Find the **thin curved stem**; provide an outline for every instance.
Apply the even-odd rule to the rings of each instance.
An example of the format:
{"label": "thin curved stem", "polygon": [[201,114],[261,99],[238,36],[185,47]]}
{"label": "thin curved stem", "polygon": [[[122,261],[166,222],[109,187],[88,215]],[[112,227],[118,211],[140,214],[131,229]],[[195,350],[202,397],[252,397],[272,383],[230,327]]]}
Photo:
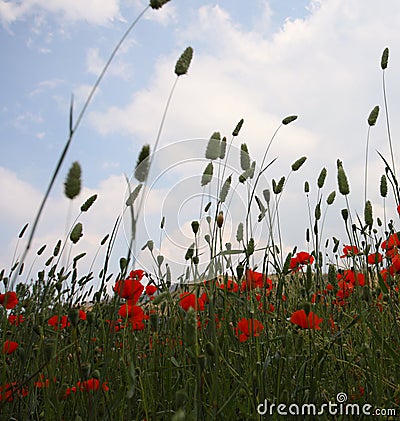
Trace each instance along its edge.
{"label": "thin curved stem", "polygon": [[[70,131],[68,139],[61,154],[53,174],[38,211],[36,215],[28,241],[20,262],[20,266],[22,265],[32,244],[33,238],[36,231],[39,220],[54,184],[61,167],[71,143],[74,135],[80,124],[93,97],[97,89],[119,49],[129,34],[140,19],[151,6],[147,6],[130,25],[121,38],[113,50],[103,69],[92,88],[74,125],[73,124],[73,99],[71,100],[70,113]],[[12,283],[15,281],[15,274]]]}

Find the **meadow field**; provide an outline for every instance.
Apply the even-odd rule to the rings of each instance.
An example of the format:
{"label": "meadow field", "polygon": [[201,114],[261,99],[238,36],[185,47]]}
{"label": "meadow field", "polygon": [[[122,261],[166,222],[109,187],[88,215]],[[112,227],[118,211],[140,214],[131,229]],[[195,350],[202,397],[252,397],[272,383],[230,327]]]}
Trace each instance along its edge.
{"label": "meadow field", "polygon": [[[349,203],[350,187],[345,160],[336,162],[337,190],[325,191],[326,170],[323,163],[318,179],[304,183],[304,198],[308,207],[309,226],[304,227],[308,248],[283,251],[278,207],[287,184],[307,163],[306,155],[295,160],[284,177],[271,180],[271,187],[261,186],[262,177],[274,163],[267,152],[282,130],[288,131],[297,121],[297,115],[284,116],[267,144],[263,158],[254,160],[240,134],[244,121],[233,122],[231,133],[212,133],[201,156],[208,161],[197,181],[204,193],[198,219],[191,221],[192,244],[179,257],[185,267],[184,273],[174,274],[152,239],[138,245],[136,235],[148,188],[147,182],[169,107],[168,101],[155,145],[143,145],[138,157],[133,180],[129,180],[124,206],[132,227],[126,254],[120,257],[119,267],[112,267],[110,256],[123,219],[119,215],[112,230],[98,245],[105,252],[101,271],[80,272],[79,264],[85,253],[74,254],[73,247],[85,236],[81,216],[100,211],[96,206],[97,194],[81,200],[82,168],[77,160],[64,175],[60,171],[70,145],[93,95],[120,45],[117,45],[78,117],[71,102],[69,135],[39,210],[16,236],[15,258],[12,267],[3,267],[0,274],[0,420],[213,420],[314,419],[327,420],[400,419],[400,232],[397,221],[386,218],[386,204],[394,202],[400,214],[400,197],[394,155],[382,156],[382,174],[378,182],[385,213],[377,216],[367,195],[368,145],[376,122],[388,115],[384,75],[388,70],[389,50],[383,47],[380,65],[383,76],[383,107],[374,107],[364,120],[368,132],[365,151],[365,191],[362,214],[355,214]],[[64,176],[64,195],[81,207],[65,238],[34,251],[31,244],[55,179]],[[347,237],[325,239],[322,234],[327,210],[340,198],[346,205],[336,217],[342,221]],[[227,243],[224,230],[233,192],[243,189],[245,205],[241,216],[231,224],[235,227],[233,238]],[[177,81],[188,72],[196,53],[188,46],[177,60],[174,70]],[[139,248],[152,258],[154,271],[141,267],[135,256]],[[151,0],[149,8],[160,9],[167,1]],[[28,255],[35,258],[35,272],[25,265]],[[253,234],[261,225],[266,233],[261,239]],[[387,118],[389,151],[393,151],[389,123]],[[317,201],[309,200],[309,190],[317,191]],[[235,172],[227,163],[232,156],[237,164]],[[156,221],[162,231],[165,220]],[[121,42],[134,27],[134,21]]]}

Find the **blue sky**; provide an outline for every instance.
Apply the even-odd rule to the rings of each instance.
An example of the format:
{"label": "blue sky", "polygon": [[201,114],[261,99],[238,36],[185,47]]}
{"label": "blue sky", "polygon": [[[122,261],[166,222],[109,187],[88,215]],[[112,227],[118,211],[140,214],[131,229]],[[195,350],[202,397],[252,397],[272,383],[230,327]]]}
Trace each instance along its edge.
{"label": "blue sky", "polygon": [[[179,200],[175,194],[192,191],[184,182],[194,175],[200,177],[204,162],[197,167],[185,165],[197,156],[202,156],[205,140],[216,130],[228,136],[238,120],[243,117],[246,121],[236,147],[246,141],[252,157],[261,157],[267,141],[283,117],[298,113],[299,120],[282,130],[269,155],[279,159],[267,175],[266,183],[288,173],[291,163],[304,154],[309,158],[301,171],[290,178],[280,205],[284,247],[287,252],[296,244],[302,249],[306,248],[304,232],[308,222],[306,199],[302,191],[305,179],[312,185],[311,202],[313,208],[316,197],[315,181],[323,166],[329,171],[324,196],[336,188],[336,158],[342,159],[351,184],[351,208],[362,214],[364,164],[368,114],[374,105],[382,105],[380,57],[385,46],[391,48],[387,79],[393,140],[399,131],[399,124],[394,117],[400,112],[400,86],[397,81],[400,68],[400,35],[397,29],[400,18],[400,5],[397,0],[386,0],[377,4],[371,0],[279,0],[191,2],[172,0],[159,11],[149,10],[133,31],[107,73],[75,137],[39,228],[35,243],[36,248],[47,242],[50,246],[64,236],[69,206],[62,193],[62,184],[71,162],[77,160],[82,164],[84,189],[70,213],[75,217],[81,204],[90,194],[99,193],[99,200],[84,220],[85,237],[75,250],[95,250],[102,237],[111,230],[116,217],[123,209],[125,190],[124,174],[131,176],[141,146],[145,143],[153,145],[169,91],[174,81],[173,69],[177,58],[187,45],[194,47],[194,58],[188,75],[179,80],[167,118],[160,144],[163,149],[155,163],[153,176],[164,174],[161,163],[167,155],[180,164],[171,176],[175,184],[171,187],[167,175],[156,179],[153,192],[146,201],[147,210],[142,242],[150,238],[157,240],[160,215],[165,212],[169,223],[162,245],[163,254],[175,260],[174,244],[182,251],[191,243],[190,226],[192,205],[174,207]],[[3,54],[0,105],[0,152],[2,241],[0,247],[1,267],[9,267],[19,229],[33,218],[67,137],[69,102],[74,94],[76,115],[109,54],[129,24],[147,4],[141,0],[94,0],[90,2],[42,0],[0,1],[0,47]],[[372,132],[369,169],[369,195],[378,216],[383,213],[379,192],[379,179],[384,170],[375,149],[389,156],[382,107],[378,123]],[[339,213],[345,205],[342,197],[338,197],[327,218],[324,238],[344,235]],[[121,248],[116,248],[115,259],[122,255],[126,242],[122,233]],[[233,213],[229,232],[234,235],[236,222]],[[202,139],[197,151],[192,139]],[[152,265],[142,256],[143,265]],[[172,146],[182,141],[181,149]],[[395,143],[397,157],[400,149]]]}

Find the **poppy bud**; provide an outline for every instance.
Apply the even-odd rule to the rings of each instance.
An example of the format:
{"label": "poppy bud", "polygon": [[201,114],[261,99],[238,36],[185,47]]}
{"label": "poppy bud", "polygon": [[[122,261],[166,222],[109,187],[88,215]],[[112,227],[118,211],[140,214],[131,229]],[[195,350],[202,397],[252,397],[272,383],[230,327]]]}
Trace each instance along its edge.
{"label": "poppy bud", "polygon": [[154,241],[152,240],[148,240],[147,242],[147,246],[151,252],[152,250],[153,252],[154,245]]}
{"label": "poppy bud", "polygon": [[193,233],[196,235],[197,234],[199,229],[199,225],[200,225],[198,221],[192,221],[191,225]]}
{"label": "poppy bud", "polygon": [[220,211],[217,217],[216,221],[218,228],[221,228],[223,224],[224,220],[223,212],[221,211]]}
{"label": "poppy bud", "polygon": [[263,189],[263,195],[265,200],[267,204],[268,205],[269,205],[270,199],[270,191],[269,189],[265,189],[264,191]]}

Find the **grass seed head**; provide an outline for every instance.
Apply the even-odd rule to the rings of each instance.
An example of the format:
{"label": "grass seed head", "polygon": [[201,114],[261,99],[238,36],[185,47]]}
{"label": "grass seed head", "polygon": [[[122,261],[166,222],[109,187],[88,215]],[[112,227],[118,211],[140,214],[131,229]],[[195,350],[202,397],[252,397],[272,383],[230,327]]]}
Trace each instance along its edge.
{"label": "grass seed head", "polygon": [[81,188],[81,168],[79,162],[74,162],[70,168],[66,180],[64,184],[64,192],[67,198],[72,199],[79,195]]}
{"label": "grass seed head", "polygon": [[178,60],[175,67],[175,73],[178,77],[187,73],[193,56],[193,48],[191,47],[187,47],[181,55]]}

